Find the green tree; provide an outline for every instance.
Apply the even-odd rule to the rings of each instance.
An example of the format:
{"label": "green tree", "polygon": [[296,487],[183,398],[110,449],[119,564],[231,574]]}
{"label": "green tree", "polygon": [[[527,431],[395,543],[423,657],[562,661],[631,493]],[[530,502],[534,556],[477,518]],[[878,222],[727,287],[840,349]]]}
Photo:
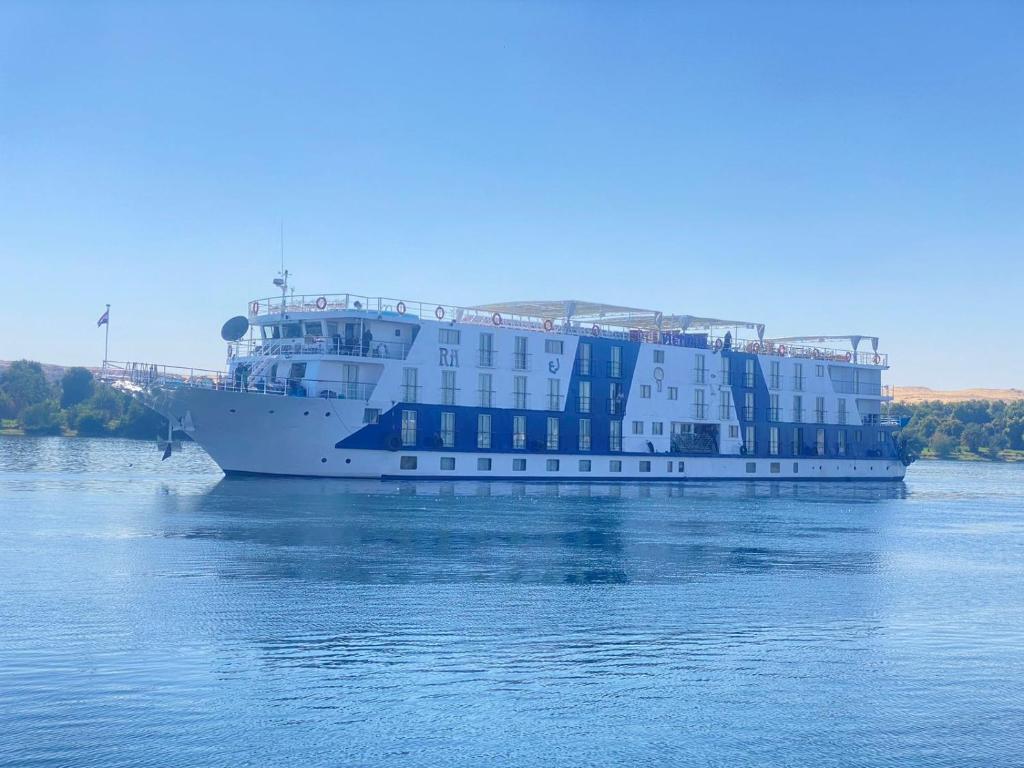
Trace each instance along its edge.
{"label": "green tree", "polygon": [[937,456],[941,458],[946,458],[952,454],[956,446],[956,441],[950,436],[943,432],[937,431],[932,436],[928,444],[930,449]]}
{"label": "green tree", "polygon": [[999,458],[1001,453],[1008,447],[1008,440],[1004,432],[994,432],[989,438],[987,446],[988,451],[993,458]]}
{"label": "green tree", "polygon": [[51,395],[51,388],[45,377],[41,365],[37,362],[25,360],[20,360],[11,363],[0,380],[0,387],[13,403],[16,413],[20,414],[24,409],[47,400]]}
{"label": "green tree", "polygon": [[47,400],[26,407],[21,413],[19,420],[22,428],[27,434],[40,435],[56,435],[62,432],[62,415],[55,401]]}
{"label": "green tree", "polygon": [[17,410],[11,397],[2,389],[0,389],[0,418],[7,419],[11,419],[17,417]]}
{"label": "green tree", "polygon": [[88,400],[93,394],[94,386],[93,375],[89,370],[83,367],[73,367],[66,370],[61,380],[61,397],[60,404],[61,408],[66,409]]}
{"label": "green tree", "polygon": [[96,437],[105,436],[109,434],[107,422],[100,413],[87,409],[79,412],[75,425],[78,436]]}
{"label": "green tree", "polygon": [[987,436],[984,429],[979,423],[971,422],[964,427],[961,433],[961,444],[969,451],[973,453],[977,453],[980,447],[987,442]]}

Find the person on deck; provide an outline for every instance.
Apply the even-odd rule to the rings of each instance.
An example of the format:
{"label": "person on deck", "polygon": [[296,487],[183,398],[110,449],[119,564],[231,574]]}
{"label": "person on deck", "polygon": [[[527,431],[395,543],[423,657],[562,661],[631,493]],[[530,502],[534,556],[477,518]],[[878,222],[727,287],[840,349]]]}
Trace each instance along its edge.
{"label": "person on deck", "polygon": [[370,329],[367,327],[364,331],[362,337],[362,347],[361,356],[368,356],[373,339]]}

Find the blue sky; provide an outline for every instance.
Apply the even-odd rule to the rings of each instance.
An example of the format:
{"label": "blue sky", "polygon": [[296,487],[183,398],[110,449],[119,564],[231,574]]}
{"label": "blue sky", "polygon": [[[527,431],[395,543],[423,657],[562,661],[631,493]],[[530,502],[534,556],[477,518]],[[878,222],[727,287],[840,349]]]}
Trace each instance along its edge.
{"label": "blue sky", "polygon": [[460,303],[568,296],[683,312],[763,320],[773,335],[856,332],[880,335],[893,363],[890,382],[940,387],[1024,386],[1024,354],[1018,352],[1024,259],[1024,4],[1008,2],[780,3],[18,3],[0,3],[0,256],[7,287],[0,311],[7,333],[0,357],[98,365],[103,340],[94,320],[112,303],[111,357],[216,367],[222,362],[221,323],[255,297],[271,295],[283,220],[288,261],[299,293],[348,291]]}

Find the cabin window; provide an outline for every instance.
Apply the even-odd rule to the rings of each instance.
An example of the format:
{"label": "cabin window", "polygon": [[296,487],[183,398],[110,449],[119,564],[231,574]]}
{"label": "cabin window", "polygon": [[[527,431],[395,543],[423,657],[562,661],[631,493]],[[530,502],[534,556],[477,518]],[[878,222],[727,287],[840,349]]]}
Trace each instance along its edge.
{"label": "cabin window", "polygon": [[685,462],[683,461],[678,461],[677,468],[679,473],[684,473],[685,469]]}
{"label": "cabin window", "polygon": [[611,346],[611,356],[609,364],[609,371],[608,375],[612,377],[622,377],[622,346]]}
{"label": "cabin window", "polygon": [[648,460],[640,460],[639,463],[639,471],[642,473],[649,473],[651,470],[651,462]]}
{"label": "cabin window", "polygon": [[400,459],[400,470],[413,470],[417,469],[418,460],[418,456],[402,456]]}
{"label": "cabin window", "polygon": [[651,385],[644,384],[640,386],[640,397],[643,399],[651,399]]}
{"label": "cabin window", "polygon": [[519,409],[527,409],[527,377],[523,376],[515,376],[513,382],[514,386],[513,391],[513,407]]}
{"label": "cabin window", "polygon": [[312,336],[319,337],[323,336],[323,325],[319,320],[314,322],[304,322],[306,336]]}
{"label": "cabin window", "polygon": [[621,460],[609,460],[609,471],[615,473],[622,472],[622,464]]}
{"label": "cabin window", "polygon": [[771,427],[769,431],[769,455],[779,455],[779,427]]}
{"label": "cabin window", "polygon": [[582,380],[578,382],[578,412],[583,413],[590,413],[591,409],[591,382],[588,380]]}
{"label": "cabin window", "polygon": [[527,460],[522,458],[513,459],[512,467],[513,471],[526,471],[527,465]]}
{"label": "cabin window", "polygon": [[622,410],[623,392],[622,384],[618,382],[611,382],[609,385],[609,415],[616,415],[620,414]]}
{"label": "cabin window", "polygon": [[482,373],[478,375],[479,399],[479,403],[480,407],[490,408],[493,404],[493,381],[492,374],[486,373]]}
{"label": "cabin window", "polygon": [[545,339],[545,354],[554,354],[559,355],[563,354],[564,347],[564,343],[562,340],[554,339]]}
{"label": "cabin window", "polygon": [[491,333],[481,333],[479,337],[479,366],[484,367],[493,367],[494,363],[494,350],[493,343],[494,335]]}
{"label": "cabin window", "polygon": [[706,379],[705,356],[702,354],[696,354],[694,360],[694,383],[700,384],[704,384]]}
{"label": "cabin window", "polygon": [[525,416],[519,415],[513,416],[513,449],[524,449],[526,446],[526,421]]}
{"label": "cabin window", "polygon": [[729,425],[729,437],[732,439],[737,439],[739,436],[739,429],[738,425]]}
{"label": "cabin window", "polygon": [[802,363],[794,363],[794,389],[799,391],[803,389],[804,382],[803,373],[803,367]]}
{"label": "cabin window", "polygon": [[443,471],[455,471],[455,457],[441,457],[440,462],[440,469]]}
{"label": "cabin window", "polygon": [[732,419],[732,394],[730,390],[722,390],[720,393],[720,400],[719,404],[720,408],[720,420],[728,421]]}
{"label": "cabin window", "polygon": [[824,375],[824,366],[820,364],[816,364],[816,376],[819,377],[823,377]]}
{"label": "cabin window", "polygon": [[439,328],[439,343],[447,345],[456,345],[460,344],[460,330],[451,328]]}
{"label": "cabin window", "polygon": [[592,466],[591,460],[579,460],[579,472],[591,472],[591,464]]}
{"label": "cabin window", "polygon": [[705,390],[702,388],[698,388],[694,390],[693,415],[694,419],[702,420],[707,418],[707,409],[705,399]]}
{"label": "cabin window", "polygon": [[744,386],[748,388],[754,387],[755,373],[755,361],[752,359],[745,359]]}
{"label": "cabin window", "polygon": [[756,473],[756,462],[746,462],[746,473]]}
{"label": "cabin window", "polygon": [[488,458],[478,458],[477,463],[477,467],[478,471],[490,471],[492,468],[492,459]]}
{"label": "cabin window", "polygon": [[755,406],[754,397],[754,393],[750,392],[746,392],[744,395],[744,420],[751,421],[754,419],[754,410]]}
{"label": "cabin window", "polygon": [[755,451],[755,432],[754,427],[750,426],[745,428],[744,447],[745,452],[749,455],[753,454]]}
{"label": "cabin window", "polygon": [[578,370],[580,375],[589,376],[591,373],[591,362],[592,358],[591,353],[591,344],[588,342],[580,342],[578,348]]}
{"label": "cabin window", "polygon": [[780,462],[772,462],[770,465],[770,473],[775,474],[779,474],[781,471],[781,466]]}
{"label": "cabin window", "polygon": [[441,372],[442,378],[441,386],[442,392],[442,404],[447,405],[456,405],[456,372],[453,370],[444,370]]}
{"label": "cabin window", "polygon": [[664,350],[653,350],[653,362],[656,364],[663,364],[665,360],[665,354]]}
{"label": "cabin window", "polygon": [[816,430],[816,452],[818,456],[825,456],[825,430],[821,428]]}
{"label": "cabin window", "polygon": [[547,437],[546,444],[547,450],[558,450],[559,446],[559,419],[556,417],[549,417],[547,420]]}
{"label": "cabin window", "polygon": [[793,413],[792,420],[798,423],[802,421],[802,395],[793,395]]}
{"label": "cabin window", "polygon": [[441,427],[440,434],[442,446],[449,448],[454,447],[455,439],[455,416],[454,412],[441,412]]}
{"label": "cabin window", "polygon": [[414,368],[403,368],[403,401],[413,403],[417,402],[418,380],[418,369]]}
{"label": "cabin window", "polygon": [[663,422],[652,422],[651,427],[651,434],[659,436],[663,434]]}
{"label": "cabin window", "polygon": [[632,421],[632,435],[644,435],[644,421]]}
{"label": "cabin window", "polygon": [[587,418],[579,420],[578,440],[579,450],[583,451],[587,451],[591,450],[591,420]]}
{"label": "cabin window", "polygon": [[528,338],[524,336],[516,336],[514,342],[513,368],[517,370],[528,370]]}
{"label": "cabin window", "polygon": [[548,380],[548,410],[561,410],[562,406],[561,397],[561,380],[556,378],[552,378]]}
{"label": "cabin window", "polygon": [[413,410],[403,410],[401,420],[401,438],[403,446],[415,446],[417,441],[417,412]]}
{"label": "cabin window", "polygon": [[847,453],[847,433],[845,429],[837,431],[837,454],[844,457]]}
{"label": "cabin window", "polygon": [[779,389],[781,381],[780,366],[780,362],[776,360],[773,360],[770,365],[770,388]]}
{"label": "cabin window", "polygon": [[609,421],[609,450],[614,451],[622,451],[622,421],[618,420]]}
{"label": "cabin window", "polygon": [[671,386],[667,388],[667,395],[669,400],[678,400],[678,387]]}
{"label": "cabin window", "polygon": [[771,393],[770,398],[769,412],[768,416],[770,421],[781,421],[780,400],[780,396],[776,393]]}
{"label": "cabin window", "polygon": [[551,471],[559,472],[560,464],[560,459],[546,459],[546,470],[550,472]]}
{"label": "cabin window", "polygon": [[491,414],[478,414],[477,441],[477,447],[481,449],[491,449]]}
{"label": "cabin window", "polygon": [[793,429],[792,452],[795,457],[803,454],[803,429],[798,427]]}
{"label": "cabin window", "polygon": [[379,424],[380,409],[376,408],[365,408],[363,416],[363,424]]}

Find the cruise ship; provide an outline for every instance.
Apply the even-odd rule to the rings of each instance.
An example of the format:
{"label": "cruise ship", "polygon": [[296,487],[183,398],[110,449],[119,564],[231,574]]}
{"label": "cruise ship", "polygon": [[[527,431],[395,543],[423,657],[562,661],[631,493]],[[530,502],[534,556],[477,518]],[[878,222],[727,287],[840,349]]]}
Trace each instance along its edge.
{"label": "cruise ship", "polygon": [[302,295],[288,294],[286,274],[279,297],[252,300],[246,314],[227,321],[221,333],[227,343],[227,368],[219,372],[151,364],[104,361],[104,376],[168,418],[174,431],[184,432],[204,448],[225,473],[353,478],[636,481],[643,480],[900,480],[907,468],[893,432],[900,425],[887,415],[891,397],[881,380],[889,361],[872,335],[767,337],[762,323],[702,317],[577,300],[522,301],[462,307],[441,303],[344,294]]}

